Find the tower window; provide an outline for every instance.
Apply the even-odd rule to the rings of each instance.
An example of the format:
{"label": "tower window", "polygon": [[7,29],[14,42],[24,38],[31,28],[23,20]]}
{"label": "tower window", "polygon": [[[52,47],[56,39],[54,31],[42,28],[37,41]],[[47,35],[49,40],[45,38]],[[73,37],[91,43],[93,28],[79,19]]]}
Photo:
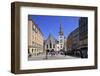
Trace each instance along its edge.
{"label": "tower window", "polygon": [[62,43],[62,40],[60,40],[60,43]]}
{"label": "tower window", "polygon": [[62,36],[59,37],[62,38]]}

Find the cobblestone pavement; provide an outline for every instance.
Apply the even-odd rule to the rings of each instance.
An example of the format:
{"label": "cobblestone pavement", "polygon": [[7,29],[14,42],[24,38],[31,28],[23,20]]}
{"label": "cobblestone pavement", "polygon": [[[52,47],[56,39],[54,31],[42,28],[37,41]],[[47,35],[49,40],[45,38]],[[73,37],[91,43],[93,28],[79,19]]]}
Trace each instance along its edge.
{"label": "cobblestone pavement", "polygon": [[79,57],[75,57],[66,55],[67,56],[63,55],[46,55],[48,56],[44,55],[39,55],[37,56],[33,56],[28,59],[31,60],[47,60],[45,59],[49,60],[62,59],[77,59]]}

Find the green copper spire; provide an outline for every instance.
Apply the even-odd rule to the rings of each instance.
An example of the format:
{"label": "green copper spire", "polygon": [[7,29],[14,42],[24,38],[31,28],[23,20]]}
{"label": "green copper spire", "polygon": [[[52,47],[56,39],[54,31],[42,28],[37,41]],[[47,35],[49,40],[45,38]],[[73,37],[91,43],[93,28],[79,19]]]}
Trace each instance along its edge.
{"label": "green copper spire", "polygon": [[63,35],[62,27],[61,20],[61,16],[60,19],[60,28],[59,35]]}
{"label": "green copper spire", "polygon": [[63,35],[62,26],[60,22],[60,30],[59,35]]}

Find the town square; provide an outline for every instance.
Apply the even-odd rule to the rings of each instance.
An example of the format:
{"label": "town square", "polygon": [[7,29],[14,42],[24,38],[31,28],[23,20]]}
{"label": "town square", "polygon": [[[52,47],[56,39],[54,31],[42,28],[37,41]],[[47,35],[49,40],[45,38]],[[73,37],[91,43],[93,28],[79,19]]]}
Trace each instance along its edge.
{"label": "town square", "polygon": [[[88,58],[88,43],[87,45],[88,37],[88,18],[86,17],[78,17],[62,16],[51,16],[35,15],[28,15],[28,60],[47,60],[64,59],[71,59],[84,58]],[[68,21],[70,22],[67,22]]]}

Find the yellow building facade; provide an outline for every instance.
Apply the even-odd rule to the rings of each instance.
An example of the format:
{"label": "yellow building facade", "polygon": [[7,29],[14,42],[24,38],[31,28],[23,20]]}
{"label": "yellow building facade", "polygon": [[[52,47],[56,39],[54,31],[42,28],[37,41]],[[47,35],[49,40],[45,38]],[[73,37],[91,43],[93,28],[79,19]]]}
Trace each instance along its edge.
{"label": "yellow building facade", "polygon": [[43,46],[44,40],[43,35],[40,29],[39,28],[31,18],[29,16],[28,21],[28,52],[29,56],[35,55],[36,56],[43,53]]}

